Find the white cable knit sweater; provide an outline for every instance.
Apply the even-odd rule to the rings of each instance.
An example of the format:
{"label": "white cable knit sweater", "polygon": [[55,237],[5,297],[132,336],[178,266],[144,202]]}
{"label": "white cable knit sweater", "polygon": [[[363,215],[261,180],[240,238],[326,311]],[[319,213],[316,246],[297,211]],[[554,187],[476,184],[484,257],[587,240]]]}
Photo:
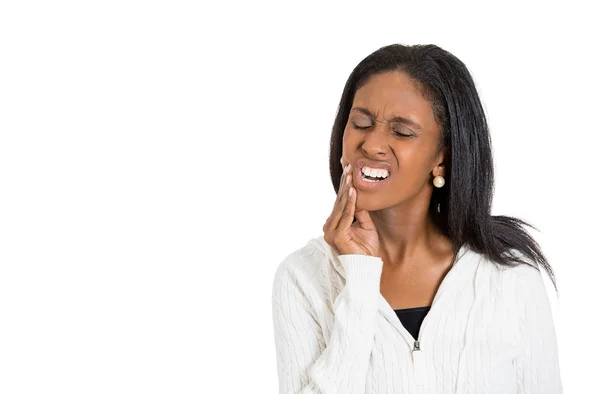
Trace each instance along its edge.
{"label": "white cable knit sweater", "polygon": [[273,280],[273,319],[280,393],[409,394],[492,394],[562,394],[555,329],[548,295],[539,270],[529,265],[520,265],[514,268],[498,267],[465,245],[460,249],[456,262],[444,278],[436,294],[431,307],[423,322],[416,342],[402,324],[392,308],[380,292],[380,281],[383,264],[382,258],[356,254],[338,255],[321,236],[312,239],[303,247],[288,255],[279,265]]}

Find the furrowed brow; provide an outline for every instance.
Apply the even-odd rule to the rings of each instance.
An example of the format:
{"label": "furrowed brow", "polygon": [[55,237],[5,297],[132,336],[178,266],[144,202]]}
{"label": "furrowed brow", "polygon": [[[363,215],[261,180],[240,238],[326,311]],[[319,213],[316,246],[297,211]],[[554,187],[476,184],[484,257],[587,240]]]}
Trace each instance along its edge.
{"label": "furrowed brow", "polygon": [[[421,130],[422,129],[420,125],[412,120],[401,116],[396,116],[392,118],[387,120],[389,122],[396,122],[404,124],[413,128],[417,130]],[[351,110],[357,111],[362,113],[372,118],[376,117],[368,110],[364,108],[360,107],[353,107]]]}

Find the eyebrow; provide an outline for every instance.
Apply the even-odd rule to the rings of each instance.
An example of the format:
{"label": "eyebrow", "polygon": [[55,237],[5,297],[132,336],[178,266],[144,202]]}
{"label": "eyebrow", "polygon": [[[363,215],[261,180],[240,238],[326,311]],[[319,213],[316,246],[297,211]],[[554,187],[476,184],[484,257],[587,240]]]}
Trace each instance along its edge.
{"label": "eyebrow", "polygon": [[[390,122],[398,122],[412,127],[418,130],[421,130],[422,128],[419,124],[414,121],[404,117],[400,116],[396,116],[388,120]],[[353,110],[360,112],[373,118],[375,117],[370,111],[364,108],[360,107],[354,107],[350,109]]]}

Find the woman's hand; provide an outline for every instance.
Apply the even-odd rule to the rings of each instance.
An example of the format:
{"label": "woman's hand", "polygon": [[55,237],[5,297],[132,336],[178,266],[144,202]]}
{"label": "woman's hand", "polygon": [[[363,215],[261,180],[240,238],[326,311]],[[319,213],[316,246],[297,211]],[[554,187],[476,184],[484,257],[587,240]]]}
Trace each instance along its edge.
{"label": "woman's hand", "polygon": [[[341,179],[337,197],[332,212],[323,227],[324,234],[324,238],[329,245],[336,250],[339,255],[346,254],[360,254],[374,256],[379,256],[379,237],[374,224],[367,210],[359,210],[355,212],[357,193],[353,185],[351,164],[348,164],[344,169]],[[357,222],[353,223],[355,215]]]}

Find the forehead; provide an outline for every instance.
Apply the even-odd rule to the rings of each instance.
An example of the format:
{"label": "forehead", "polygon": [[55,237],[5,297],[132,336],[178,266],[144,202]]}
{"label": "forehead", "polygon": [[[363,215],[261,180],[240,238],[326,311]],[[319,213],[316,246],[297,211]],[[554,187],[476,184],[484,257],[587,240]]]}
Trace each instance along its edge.
{"label": "forehead", "polygon": [[353,107],[361,107],[365,108],[375,115],[379,121],[384,121],[395,116],[401,116],[406,117],[419,123],[425,128],[435,127],[435,122],[430,103],[421,94],[416,88],[411,80],[405,74],[396,71],[373,75],[363,86],[356,91],[353,103]]}

